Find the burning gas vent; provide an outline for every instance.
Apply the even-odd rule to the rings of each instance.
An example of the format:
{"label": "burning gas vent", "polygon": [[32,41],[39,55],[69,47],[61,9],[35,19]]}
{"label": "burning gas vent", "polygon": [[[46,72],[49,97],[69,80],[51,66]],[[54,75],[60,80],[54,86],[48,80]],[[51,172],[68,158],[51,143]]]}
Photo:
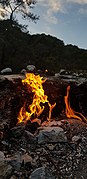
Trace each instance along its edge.
{"label": "burning gas vent", "polygon": [[49,107],[49,114],[47,118],[47,120],[50,120],[51,118],[51,112],[54,107],[55,107],[56,103],[53,105],[51,105],[48,99],[47,95],[44,94],[44,90],[42,84],[47,80],[43,80],[43,78],[38,75],[34,75],[33,73],[27,73],[26,76],[27,77],[23,80],[22,81],[23,85],[27,85],[27,87],[29,91],[30,93],[30,91],[34,94],[33,97],[32,103],[29,105],[30,104],[26,104],[26,100],[25,103],[24,102],[23,106],[20,110],[18,117],[18,123],[23,122],[25,122],[32,119],[32,115],[34,119],[33,118],[32,122],[37,120],[37,122],[40,120],[36,119],[39,117],[44,110],[45,107],[44,104],[47,103]]}
{"label": "burning gas vent", "polygon": [[36,75],[32,73],[27,73],[26,76],[19,76],[18,74],[18,77],[8,75],[9,76],[5,77],[5,80],[0,83],[1,86],[0,91],[0,110],[0,116],[1,116],[0,120],[3,127],[1,128],[6,128],[6,130],[22,123],[28,123],[33,126],[36,124],[40,126],[44,124],[44,125],[48,125],[48,122],[50,125],[50,122],[55,121],[54,123],[56,123],[56,121],[66,120],[71,118],[72,120],[75,119],[82,121],[87,122],[86,115],[87,117],[87,99],[86,90],[87,92],[86,84],[79,85],[79,87],[76,83],[72,83],[60,80],[54,78],[50,78],[40,77],[40,75]]}
{"label": "burning gas vent", "polygon": [[[86,158],[87,150],[87,111],[87,81],[83,82],[79,84],[75,82],[66,81],[62,79],[53,77],[48,77],[47,79],[31,73],[25,75],[13,75],[1,76],[0,87],[0,153],[1,171],[0,176],[3,175],[2,179],[3,178],[10,178],[14,177],[19,178],[45,178],[80,178],[81,175],[85,179],[87,175],[86,169],[87,157]],[[4,172],[2,172],[2,167],[3,169]]]}
{"label": "burning gas vent", "polygon": [[[36,122],[40,124],[42,123],[40,119],[38,119],[42,113],[43,113],[45,108],[45,104],[47,104],[49,109],[48,116],[46,116],[46,120],[49,121],[53,120],[52,119],[52,114],[51,116],[52,111],[55,107],[56,106],[56,102],[53,104],[50,103],[46,94],[45,96],[45,90],[44,92],[43,86],[42,84],[46,82],[46,78],[44,81],[43,77],[41,77],[32,73],[28,73],[27,72],[26,77],[22,82],[23,85],[27,86],[28,91],[33,93],[33,97],[32,102],[29,106],[28,101],[26,104],[26,98],[25,101],[19,112],[18,117],[18,123],[24,122],[25,123],[30,120],[32,122]],[[73,118],[81,120],[85,122],[87,121],[87,120],[81,113],[77,112],[76,112],[71,108],[70,103],[69,96],[70,86],[68,86],[66,90],[66,96],[64,96],[65,104],[65,113],[67,118]]]}

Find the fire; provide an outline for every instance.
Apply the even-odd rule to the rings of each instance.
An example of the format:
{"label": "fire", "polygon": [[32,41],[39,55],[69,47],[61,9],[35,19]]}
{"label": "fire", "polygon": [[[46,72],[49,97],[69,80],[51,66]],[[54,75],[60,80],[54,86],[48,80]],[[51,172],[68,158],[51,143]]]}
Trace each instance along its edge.
{"label": "fire", "polygon": [[[26,78],[22,80],[22,84],[25,85],[27,85],[29,92],[32,92],[33,96],[32,103],[30,104],[26,104],[29,103],[25,101],[19,112],[18,117],[18,123],[24,122],[25,123],[30,120],[32,122],[30,123],[37,122],[40,126],[41,122],[40,115],[41,115],[45,108],[45,103],[47,103],[49,107],[49,113],[47,117],[47,121],[45,121],[49,123],[51,120],[51,116],[53,108],[56,106],[56,103],[52,105],[50,103],[48,99],[48,97],[49,96],[45,95],[44,91],[43,86],[42,84],[47,80],[45,79],[44,81],[43,77],[41,77],[38,75],[36,75],[32,73],[27,73],[26,76]],[[65,111],[67,118],[73,118],[78,119],[82,121],[87,122],[87,119],[80,113],[75,111],[71,108],[69,98],[70,86],[68,86],[67,89],[67,93],[65,97],[64,98],[66,107]]]}
{"label": "fire", "polygon": [[[53,105],[50,104],[48,98],[48,96],[44,94],[44,90],[42,85],[46,80],[43,79],[43,77],[41,77],[38,75],[36,75],[32,73],[28,73],[27,72],[26,77],[23,81],[22,79],[22,83],[23,85],[27,84],[29,88],[29,90],[31,90],[34,95],[33,98],[32,105],[31,103],[28,107],[28,111],[26,111],[26,101],[23,105],[19,112],[18,119],[18,123],[24,122],[25,123],[29,120],[31,120],[32,123],[33,122],[38,122],[40,125],[40,122],[38,118],[44,110],[44,104],[47,103],[48,103],[49,109],[49,115],[47,119],[50,120],[51,118],[51,113],[53,108],[55,107],[56,103]],[[32,120],[30,119],[32,118],[32,117],[33,116],[36,118]]]}
{"label": "fire", "polygon": [[66,111],[66,116],[69,118],[73,118],[78,119],[82,121],[87,122],[87,119],[80,113],[73,110],[70,106],[69,96],[70,86],[68,86],[67,89],[67,93],[65,97],[64,96],[65,101],[66,109],[65,113]]}

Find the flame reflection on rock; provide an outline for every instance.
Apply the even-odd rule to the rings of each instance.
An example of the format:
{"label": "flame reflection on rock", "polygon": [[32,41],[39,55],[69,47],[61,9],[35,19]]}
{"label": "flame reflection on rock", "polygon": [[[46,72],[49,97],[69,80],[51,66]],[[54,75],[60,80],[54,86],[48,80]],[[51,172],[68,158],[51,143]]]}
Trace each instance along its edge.
{"label": "flame reflection on rock", "polygon": [[73,110],[70,105],[69,96],[70,86],[68,86],[67,89],[67,93],[65,97],[64,96],[66,108],[65,111],[67,118],[71,118],[78,119],[82,121],[87,122],[87,119],[80,113]]}

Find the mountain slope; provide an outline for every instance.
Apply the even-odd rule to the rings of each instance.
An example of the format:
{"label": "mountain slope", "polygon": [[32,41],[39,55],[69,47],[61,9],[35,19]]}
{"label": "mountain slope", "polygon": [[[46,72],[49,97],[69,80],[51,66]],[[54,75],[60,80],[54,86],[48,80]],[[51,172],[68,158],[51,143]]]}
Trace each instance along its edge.
{"label": "mountain slope", "polygon": [[49,35],[41,34],[32,35],[22,32],[18,27],[10,25],[9,20],[3,20],[5,21],[0,21],[0,70],[8,66],[12,68],[14,72],[17,72],[26,67],[26,65],[31,64],[35,65],[38,69],[48,69],[50,73],[51,72],[58,72],[59,69],[62,68],[73,70],[74,69],[79,70],[79,69],[83,70],[87,70],[87,50],[81,49],[76,46],[71,45],[64,45],[64,42],[56,38]]}

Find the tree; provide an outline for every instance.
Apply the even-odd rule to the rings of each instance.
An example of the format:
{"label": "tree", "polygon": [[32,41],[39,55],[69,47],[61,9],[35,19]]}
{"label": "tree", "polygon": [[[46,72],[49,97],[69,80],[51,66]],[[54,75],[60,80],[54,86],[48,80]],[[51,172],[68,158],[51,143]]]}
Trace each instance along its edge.
{"label": "tree", "polygon": [[32,7],[33,8],[36,3],[36,0],[0,0],[0,7],[1,13],[0,13],[2,17],[8,16],[8,14],[10,15],[9,18],[12,25],[14,21],[17,21],[16,17],[17,13],[21,12],[19,13],[22,15],[23,19],[26,19],[31,20],[35,22],[39,19],[39,16],[35,15],[29,11]]}

